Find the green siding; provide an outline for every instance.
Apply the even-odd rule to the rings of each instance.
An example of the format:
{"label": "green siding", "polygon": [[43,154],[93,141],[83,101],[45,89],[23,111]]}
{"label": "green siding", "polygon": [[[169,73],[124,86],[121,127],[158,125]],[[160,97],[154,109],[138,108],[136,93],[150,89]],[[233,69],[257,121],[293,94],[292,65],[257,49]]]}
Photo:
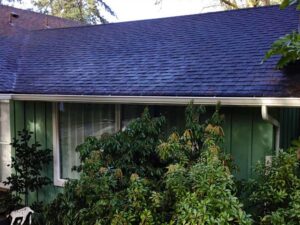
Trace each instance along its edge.
{"label": "green siding", "polygon": [[236,177],[240,179],[242,178],[246,179],[252,176],[255,165],[258,161],[264,161],[265,156],[271,153],[273,145],[273,127],[268,123],[262,120],[260,112],[260,108],[245,108],[235,107],[235,108],[224,109],[225,119],[224,129],[225,137],[225,150],[233,156],[234,163],[238,166],[238,170],[235,174]]}
{"label": "green siding", "polygon": [[281,134],[281,147],[285,149],[289,147],[291,143],[291,141],[298,138],[300,134],[300,109],[298,108],[284,108],[280,110],[280,118],[281,130],[280,128]]}
{"label": "green siding", "polygon": [[[29,129],[30,131],[35,132],[33,136],[32,141],[37,141],[41,144],[43,148],[48,148],[53,149],[52,132],[52,103],[36,102],[26,102],[12,101],[11,104],[11,127],[12,137],[16,137],[17,132],[25,128]],[[39,201],[44,201],[46,202],[53,199],[56,194],[61,191],[61,188],[50,185],[43,188],[37,193],[30,193],[30,201],[33,202],[38,198]],[[45,174],[53,180],[53,164],[54,163],[50,162],[49,166],[46,167],[42,173]]]}
{"label": "green siding", "polygon": [[232,126],[231,134],[232,135],[228,137],[232,139],[231,140],[230,152],[233,157],[234,161],[239,168],[239,172],[235,175],[239,178],[243,178],[248,177],[249,172],[250,168],[249,161],[250,159],[249,154],[251,154],[252,146],[252,115],[251,111],[245,111],[242,109],[237,109],[232,112],[232,121],[231,128]]}
{"label": "green siding", "polygon": [[[258,160],[264,160],[264,156],[271,152],[273,145],[273,127],[269,124],[261,119],[260,108],[224,107],[221,110],[225,115],[224,134],[225,132],[225,151],[233,155],[235,162],[240,168],[236,175],[239,178],[249,178],[252,174],[253,167]],[[16,132],[23,129],[24,127],[28,128],[34,132],[34,140],[40,142],[43,147],[53,149],[52,130],[52,103],[36,102],[26,102],[14,101],[11,103],[12,133],[12,137],[16,136]],[[39,200],[48,201],[54,198],[55,195],[63,189],[51,185],[50,186],[42,189],[38,194]],[[53,179],[53,161],[43,172]],[[35,201],[37,194],[35,193],[31,195],[31,199]],[[208,109],[208,113],[212,110]]]}

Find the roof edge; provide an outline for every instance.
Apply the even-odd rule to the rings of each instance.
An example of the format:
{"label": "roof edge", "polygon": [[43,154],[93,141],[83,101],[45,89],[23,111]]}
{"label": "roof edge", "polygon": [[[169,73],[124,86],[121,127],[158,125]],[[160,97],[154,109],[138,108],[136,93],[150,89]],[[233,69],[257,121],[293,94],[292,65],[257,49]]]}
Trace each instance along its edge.
{"label": "roof edge", "polygon": [[[277,7],[279,11],[280,4],[273,4],[275,5],[262,6],[254,7],[250,7],[235,9],[231,9],[225,10],[227,9],[222,10],[205,12],[202,12],[190,14],[186,14],[173,16],[159,17],[155,18],[141,19],[121,21],[111,22],[104,24],[83,24],[82,26],[78,26],[78,27],[83,28],[87,27],[108,26],[115,25],[132,23],[136,23],[148,21],[152,21],[167,20],[176,18],[180,18],[203,15],[220,14],[220,13],[225,14],[227,14],[238,11],[249,11],[266,8],[275,8]],[[58,28],[52,28],[47,30],[69,29],[75,28],[77,27],[60,27]],[[33,32],[45,31],[45,29],[39,29],[35,30],[30,31]],[[288,7],[292,7],[294,6],[290,6]]]}
{"label": "roof edge", "polygon": [[29,94],[13,94],[9,95],[5,94],[0,94],[0,100],[8,100],[31,101],[61,102],[88,103],[103,103],[107,104],[111,103],[116,104],[124,104],[165,105],[188,105],[192,100],[194,104],[199,105],[215,105],[220,102],[223,106],[247,106],[245,107],[268,105],[266,106],[279,107],[300,107],[300,98],[286,97],[193,97],[159,96],[100,96],[78,95],[51,95]]}

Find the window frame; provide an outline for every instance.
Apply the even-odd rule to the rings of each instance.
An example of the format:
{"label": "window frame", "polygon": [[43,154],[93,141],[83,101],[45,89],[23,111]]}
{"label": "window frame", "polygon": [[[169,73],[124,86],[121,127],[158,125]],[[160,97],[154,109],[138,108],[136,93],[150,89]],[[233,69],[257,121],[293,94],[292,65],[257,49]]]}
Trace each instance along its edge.
{"label": "window frame", "polygon": [[[54,186],[63,187],[68,180],[66,179],[61,178],[61,157],[60,153],[59,132],[59,111],[58,104],[63,103],[65,102],[61,102],[59,103],[53,103],[52,106],[52,113],[53,143],[53,180]],[[115,130],[118,131],[121,129],[121,108],[119,104],[114,104],[115,106]],[[86,104],[84,103],[75,103],[74,101],[74,104]],[[91,103],[94,104],[98,104],[96,103]]]}
{"label": "window frame", "polygon": [[[7,145],[9,146],[10,158],[10,163],[11,161],[12,153],[11,140],[12,137],[11,132],[11,120],[10,111],[11,113],[10,105],[10,101],[8,100],[0,100],[0,108],[2,104],[8,104],[8,109],[7,113],[8,125],[7,129],[9,134],[8,138],[9,140],[8,142],[2,141],[0,141],[0,144],[3,145]],[[0,181],[0,188],[2,189],[6,189],[6,190],[10,189],[10,187],[9,185],[5,185],[1,179]],[[8,167],[11,175],[12,172],[12,168]],[[1,126],[2,126],[1,122],[0,125]]]}

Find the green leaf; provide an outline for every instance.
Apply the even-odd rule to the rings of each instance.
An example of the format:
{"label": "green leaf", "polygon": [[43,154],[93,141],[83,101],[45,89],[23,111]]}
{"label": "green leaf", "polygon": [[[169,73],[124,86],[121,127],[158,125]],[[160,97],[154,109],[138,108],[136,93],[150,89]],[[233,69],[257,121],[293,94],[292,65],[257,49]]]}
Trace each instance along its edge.
{"label": "green leaf", "polygon": [[272,44],[271,49],[266,53],[264,58],[262,62],[266,61],[266,60],[275,55],[281,55],[281,57],[277,64],[277,68],[281,69],[288,65],[289,64],[294,62],[300,59],[300,54],[299,56],[300,50],[300,37],[299,33],[295,32],[290,33],[292,34],[288,34],[280,38]]}
{"label": "green leaf", "polygon": [[297,3],[299,4],[297,7],[300,7],[300,4],[299,0],[283,0],[283,1],[280,6],[280,9],[284,9],[289,6]]}

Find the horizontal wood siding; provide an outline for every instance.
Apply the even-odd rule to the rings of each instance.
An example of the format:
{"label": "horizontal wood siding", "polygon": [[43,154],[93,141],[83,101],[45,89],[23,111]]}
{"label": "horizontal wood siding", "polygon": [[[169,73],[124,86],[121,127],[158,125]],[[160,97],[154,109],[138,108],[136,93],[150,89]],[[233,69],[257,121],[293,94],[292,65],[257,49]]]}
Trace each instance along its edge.
{"label": "horizontal wood siding", "polygon": [[[235,175],[239,178],[248,178],[252,175],[253,167],[258,160],[264,160],[265,155],[270,154],[273,146],[273,127],[269,124],[261,119],[260,108],[224,107],[221,110],[225,115],[224,134],[225,132],[225,146],[226,152],[231,153],[235,161],[239,168],[239,170]],[[36,102],[28,102],[14,101],[11,103],[12,133],[12,137],[16,136],[17,131],[27,128],[34,132],[33,141],[37,141],[41,143],[43,147],[53,149],[52,132],[52,103]],[[31,195],[31,199],[34,200],[39,196],[39,200],[46,201],[53,199],[56,194],[62,190],[62,188],[58,188],[51,185]],[[53,161],[43,172],[53,179]],[[208,113],[212,110],[208,109]]]}

